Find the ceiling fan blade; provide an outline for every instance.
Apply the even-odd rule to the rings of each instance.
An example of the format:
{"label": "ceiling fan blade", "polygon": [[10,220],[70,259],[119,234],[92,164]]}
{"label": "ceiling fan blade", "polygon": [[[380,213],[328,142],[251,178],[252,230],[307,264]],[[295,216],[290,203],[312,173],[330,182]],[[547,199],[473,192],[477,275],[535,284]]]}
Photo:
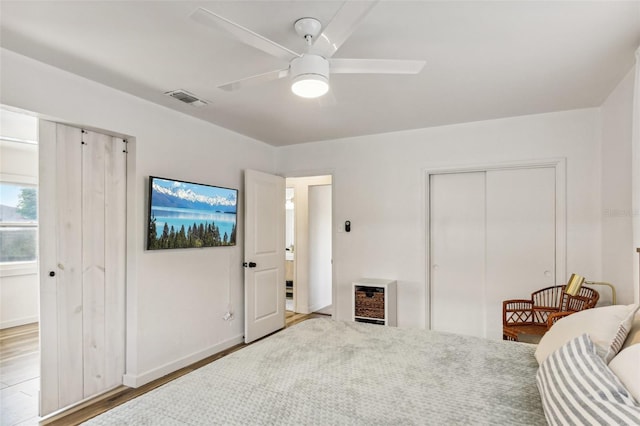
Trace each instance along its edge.
{"label": "ceiling fan blade", "polygon": [[347,39],[353,32],[362,20],[376,4],[378,0],[373,1],[346,1],[316,40],[309,50],[309,53],[318,54],[327,58],[331,57]]}
{"label": "ceiling fan blade", "polygon": [[330,61],[330,72],[333,74],[417,74],[422,70],[426,62],[422,60],[405,60],[383,59],[355,59],[333,58]]}
{"label": "ceiling fan blade", "polygon": [[212,12],[204,8],[199,8],[189,16],[197,22],[210,27],[221,28],[228,32],[240,41],[248,45],[288,62],[292,59],[301,55],[242,26]]}
{"label": "ceiling fan blade", "polygon": [[234,91],[246,87],[286,77],[289,73],[289,68],[273,71],[245,78],[231,82],[219,86],[217,87],[221,89],[227,91]]}
{"label": "ceiling fan blade", "polygon": [[316,97],[316,102],[317,106],[323,108],[336,106],[338,103],[336,95],[335,97],[335,92],[330,88],[328,92],[328,93],[321,97],[317,98]]}

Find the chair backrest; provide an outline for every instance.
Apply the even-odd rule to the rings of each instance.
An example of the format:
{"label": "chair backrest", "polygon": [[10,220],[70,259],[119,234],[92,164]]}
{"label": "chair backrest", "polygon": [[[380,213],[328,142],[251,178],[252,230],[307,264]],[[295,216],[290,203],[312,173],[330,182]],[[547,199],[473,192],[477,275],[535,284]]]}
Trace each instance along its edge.
{"label": "chair backrest", "polygon": [[560,311],[570,311],[575,312],[595,307],[599,299],[599,293],[591,288],[583,286],[575,296],[564,293],[560,307]]}
{"label": "chair backrest", "polygon": [[542,289],[532,293],[531,298],[533,304],[532,315],[532,320],[534,324],[546,324],[549,313],[558,312],[564,296],[564,286],[560,285],[561,286],[553,286]]}
{"label": "chair backrest", "polygon": [[531,299],[533,303],[534,308],[544,308],[559,309],[563,298],[564,288],[566,286],[560,285],[558,286],[553,286],[542,289],[536,291],[531,294]]}
{"label": "chair backrest", "polygon": [[549,287],[533,292],[531,298],[533,304],[532,317],[533,322],[539,324],[545,324],[549,315],[554,312],[559,312],[566,311],[575,312],[591,308],[595,306],[599,298],[598,292],[588,287],[582,287],[574,297],[564,292],[566,285],[558,285]]}

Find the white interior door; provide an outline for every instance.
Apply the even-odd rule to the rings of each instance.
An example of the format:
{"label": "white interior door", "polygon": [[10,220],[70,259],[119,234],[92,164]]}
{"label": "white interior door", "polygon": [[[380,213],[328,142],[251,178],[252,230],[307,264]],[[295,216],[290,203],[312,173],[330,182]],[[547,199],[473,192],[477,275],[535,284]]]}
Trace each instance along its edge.
{"label": "white interior door", "polygon": [[485,173],[481,172],[432,175],[430,179],[430,264],[431,300],[431,329],[468,335],[483,336],[485,327],[484,320],[485,314],[484,294],[485,288],[485,263],[484,259],[485,241]]}
{"label": "white interior door", "polygon": [[248,343],[280,329],[285,326],[285,278],[284,273],[285,251],[285,178],[251,170],[245,170],[245,236],[244,247],[245,279],[245,342]]}
{"label": "white interior door", "polygon": [[40,125],[40,227],[41,395],[40,414],[45,415],[100,393],[121,384],[124,371],[125,281],[126,155],[122,139],[41,120]]}

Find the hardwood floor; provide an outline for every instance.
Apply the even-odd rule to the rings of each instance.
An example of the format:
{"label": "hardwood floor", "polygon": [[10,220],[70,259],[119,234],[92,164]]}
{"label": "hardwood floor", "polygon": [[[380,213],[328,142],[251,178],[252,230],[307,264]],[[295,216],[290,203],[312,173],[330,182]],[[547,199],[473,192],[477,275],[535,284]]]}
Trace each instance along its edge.
{"label": "hardwood floor", "polygon": [[1,413],[0,422],[3,426],[26,425],[38,425],[39,361],[39,328],[38,323],[24,325],[0,330],[0,409]]}
{"label": "hardwood floor", "polygon": [[[65,412],[53,418],[48,419],[40,424],[62,426],[77,425],[108,410],[156,388],[188,373],[247,346],[247,344],[242,343],[193,364],[138,388],[128,388],[123,386],[107,394]],[[326,317],[326,315],[318,314],[299,314],[287,311],[285,328],[306,320],[311,318]]]}

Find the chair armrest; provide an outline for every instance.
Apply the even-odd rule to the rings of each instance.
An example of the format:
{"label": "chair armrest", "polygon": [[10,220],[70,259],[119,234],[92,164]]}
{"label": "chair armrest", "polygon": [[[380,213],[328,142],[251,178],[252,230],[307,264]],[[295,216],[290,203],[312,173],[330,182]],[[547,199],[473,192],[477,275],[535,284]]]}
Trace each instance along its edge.
{"label": "chair armrest", "polygon": [[503,325],[526,324],[531,323],[532,319],[533,302],[530,300],[520,299],[504,300],[503,303]]}
{"label": "chair armrest", "polygon": [[559,320],[565,317],[574,313],[576,313],[573,311],[563,311],[559,312],[550,313],[547,319],[547,330],[548,330]]}
{"label": "chair armrest", "polygon": [[534,306],[532,300],[528,299],[510,299],[512,300],[507,300],[503,301],[503,308],[505,308],[509,305],[509,309],[519,309],[514,305],[523,305],[527,307],[526,309],[530,309]]}

